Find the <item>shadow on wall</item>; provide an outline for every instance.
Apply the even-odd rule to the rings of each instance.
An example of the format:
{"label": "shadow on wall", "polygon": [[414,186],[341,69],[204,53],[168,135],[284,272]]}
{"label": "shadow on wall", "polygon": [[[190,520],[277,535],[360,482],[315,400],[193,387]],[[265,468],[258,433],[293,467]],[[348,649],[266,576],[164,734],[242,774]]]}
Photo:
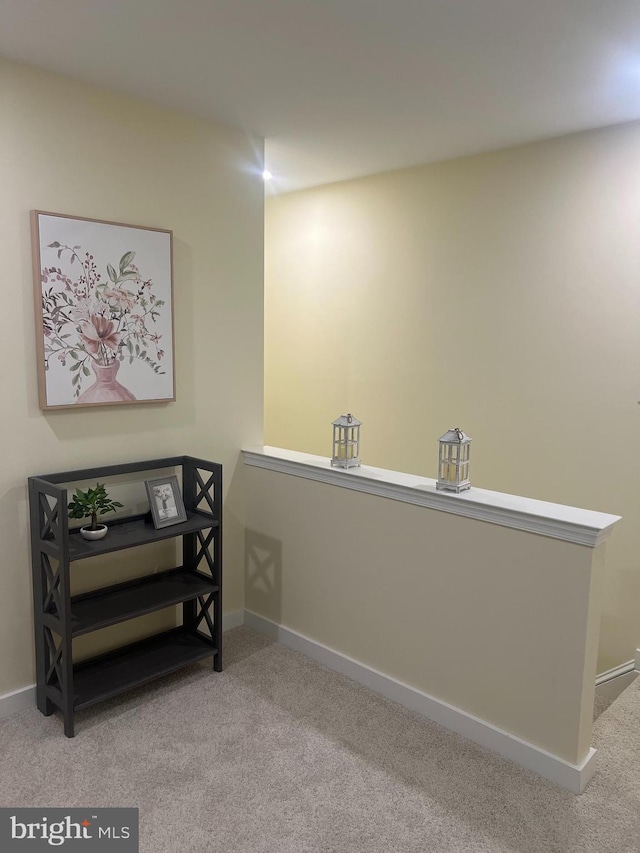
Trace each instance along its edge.
{"label": "shadow on wall", "polygon": [[280,624],[282,605],[281,599],[282,591],[282,542],[247,528],[245,538],[245,592],[247,609],[257,613],[275,622]]}

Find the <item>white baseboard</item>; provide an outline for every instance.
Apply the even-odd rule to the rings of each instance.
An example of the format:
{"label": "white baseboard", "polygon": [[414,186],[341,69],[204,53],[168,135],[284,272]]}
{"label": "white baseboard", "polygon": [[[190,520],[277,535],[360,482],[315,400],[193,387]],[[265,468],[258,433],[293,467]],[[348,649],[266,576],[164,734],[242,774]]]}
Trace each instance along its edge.
{"label": "white baseboard", "polygon": [[[36,688],[34,684],[0,696],[0,719],[4,718],[21,711],[35,706],[36,700]],[[241,610],[223,614],[223,631],[227,631],[233,628],[244,625],[244,611]]]}
{"label": "white baseboard", "polygon": [[[598,675],[596,679],[596,685],[597,687],[611,680],[627,674],[637,668],[634,664],[634,660],[629,661],[624,663]],[[640,655],[640,650],[635,654]]]}
{"label": "white baseboard", "polygon": [[604,682],[596,687],[596,695],[602,699],[608,700],[609,704],[615,701],[628,686],[633,683],[638,676],[638,671],[632,670],[624,674]]}
{"label": "white baseboard", "polygon": [[36,688],[34,684],[0,696],[0,719],[5,718],[13,714],[35,706],[36,700]]}
{"label": "white baseboard", "polygon": [[323,665],[342,674],[409,709],[528,769],[563,788],[577,794],[583,791],[596,770],[596,751],[592,748],[580,764],[574,765],[555,755],[545,751],[457,708],[367,666],[308,637],[246,610],[244,624],[248,627],[268,636],[285,646],[302,653]]}
{"label": "white baseboard", "polygon": [[638,674],[635,669],[635,663],[633,659],[598,675],[596,682],[596,692],[598,696],[611,702],[615,701],[622,692],[637,678]]}
{"label": "white baseboard", "polygon": [[635,661],[635,670],[636,670],[640,671],[640,648],[636,650]]}
{"label": "white baseboard", "polygon": [[223,633],[234,628],[244,625],[245,615],[244,610],[240,610],[223,614],[222,624],[223,626]]}

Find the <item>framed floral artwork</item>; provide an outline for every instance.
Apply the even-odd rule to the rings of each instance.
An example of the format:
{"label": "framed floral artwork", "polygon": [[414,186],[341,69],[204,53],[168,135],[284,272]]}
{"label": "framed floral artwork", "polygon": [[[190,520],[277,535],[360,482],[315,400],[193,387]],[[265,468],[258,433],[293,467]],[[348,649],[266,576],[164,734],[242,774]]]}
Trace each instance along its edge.
{"label": "framed floral artwork", "polygon": [[156,530],[187,521],[187,515],[181,495],[177,475],[171,475],[145,481],[152,519]]}
{"label": "framed floral artwork", "polygon": [[175,399],[173,320],[172,231],[38,211],[32,211],[32,230],[36,315],[36,334],[40,407],[44,410],[139,403],[167,402]]}

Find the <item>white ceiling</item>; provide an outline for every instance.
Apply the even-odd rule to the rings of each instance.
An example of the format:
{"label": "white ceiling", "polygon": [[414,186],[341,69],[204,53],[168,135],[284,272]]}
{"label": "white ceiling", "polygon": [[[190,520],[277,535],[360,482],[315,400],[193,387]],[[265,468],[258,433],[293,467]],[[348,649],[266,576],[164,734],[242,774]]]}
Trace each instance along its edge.
{"label": "white ceiling", "polygon": [[238,127],[267,138],[267,160],[278,188],[293,189],[640,118],[640,0],[0,0],[0,55],[46,68]]}

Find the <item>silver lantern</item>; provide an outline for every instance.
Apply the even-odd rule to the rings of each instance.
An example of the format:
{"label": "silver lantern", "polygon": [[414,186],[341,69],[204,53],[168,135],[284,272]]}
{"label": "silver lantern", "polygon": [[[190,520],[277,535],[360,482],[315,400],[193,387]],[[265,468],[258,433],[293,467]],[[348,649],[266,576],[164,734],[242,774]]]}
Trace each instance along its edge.
{"label": "silver lantern", "polygon": [[470,444],[472,439],[457,427],[447,431],[439,440],[439,455],[438,478],[436,485],[436,489],[450,491],[458,493],[470,488],[469,469]]}
{"label": "silver lantern", "polygon": [[331,465],[337,467],[348,468],[360,466],[359,450],[361,422],[349,413],[338,418],[332,422],[333,428],[333,449]]}

